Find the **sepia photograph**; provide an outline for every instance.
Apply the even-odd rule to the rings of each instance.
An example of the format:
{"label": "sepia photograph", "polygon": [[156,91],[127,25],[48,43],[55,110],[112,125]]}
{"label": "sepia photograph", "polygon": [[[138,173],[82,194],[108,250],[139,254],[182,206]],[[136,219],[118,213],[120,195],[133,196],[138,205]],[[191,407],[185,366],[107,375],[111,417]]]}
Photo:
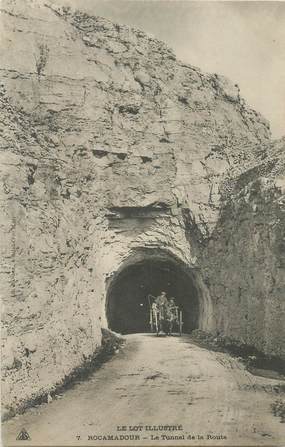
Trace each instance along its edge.
{"label": "sepia photograph", "polygon": [[0,0],[0,132],[1,362],[1,443],[6,447],[285,447],[285,1],[99,0]]}

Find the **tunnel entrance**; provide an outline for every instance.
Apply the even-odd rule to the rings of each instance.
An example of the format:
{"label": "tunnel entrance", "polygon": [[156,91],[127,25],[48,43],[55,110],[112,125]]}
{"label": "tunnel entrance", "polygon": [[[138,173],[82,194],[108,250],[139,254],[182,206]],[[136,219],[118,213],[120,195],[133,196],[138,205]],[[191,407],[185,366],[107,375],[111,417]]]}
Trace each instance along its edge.
{"label": "tunnel entrance", "polygon": [[107,297],[107,318],[110,329],[123,334],[146,332],[150,332],[149,321],[149,312],[148,295],[158,296],[163,291],[167,292],[167,298],[174,297],[176,304],[182,309],[184,322],[183,329],[183,333],[188,333],[192,330],[198,327],[199,307],[198,294],[191,274],[186,272],[177,262],[169,259],[145,259],[145,260],[128,265],[119,272],[113,279],[109,287]]}

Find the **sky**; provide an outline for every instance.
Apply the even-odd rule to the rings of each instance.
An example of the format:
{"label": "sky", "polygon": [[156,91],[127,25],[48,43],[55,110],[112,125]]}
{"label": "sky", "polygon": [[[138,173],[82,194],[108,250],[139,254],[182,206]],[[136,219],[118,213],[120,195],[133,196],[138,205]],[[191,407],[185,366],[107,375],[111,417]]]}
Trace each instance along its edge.
{"label": "sky", "polygon": [[238,84],[241,90],[241,94],[246,100],[249,105],[261,113],[270,123],[273,137],[278,138],[285,135],[285,1],[223,1],[153,0],[57,0],[56,4],[65,4],[92,14],[108,18],[112,21],[137,27],[165,42],[173,49],[180,60],[199,67],[206,72],[222,74]]}

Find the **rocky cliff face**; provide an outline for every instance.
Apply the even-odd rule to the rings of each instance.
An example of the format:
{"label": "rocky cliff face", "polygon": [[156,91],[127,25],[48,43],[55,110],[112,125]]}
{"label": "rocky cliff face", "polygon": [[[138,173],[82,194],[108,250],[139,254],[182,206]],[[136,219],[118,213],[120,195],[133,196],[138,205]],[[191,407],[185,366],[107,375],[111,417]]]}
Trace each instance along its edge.
{"label": "rocky cliff face", "polygon": [[285,330],[284,326],[285,304],[284,300],[285,284],[284,268],[285,264],[284,236],[285,222],[285,139],[268,146],[268,156],[260,163],[255,164],[241,175],[231,182],[232,193],[226,195],[226,201],[221,210],[220,218],[204,253],[203,271],[205,280],[210,287],[217,330],[222,334],[232,337],[255,347],[269,355],[284,357],[284,344]]}
{"label": "rocky cliff face", "polygon": [[[30,397],[46,393],[85,360],[92,356],[101,342],[101,326],[107,326],[105,304],[108,278],[141,250],[163,250],[180,261],[193,272],[205,311],[198,324],[205,330],[222,331],[281,355],[278,328],[266,346],[267,333],[254,320],[254,309],[259,306],[260,271],[256,264],[268,253],[265,267],[262,319],[269,326],[280,306],[283,264],[279,268],[281,249],[280,187],[275,185],[267,189],[257,180],[252,181],[250,172],[271,154],[269,126],[260,115],[246,106],[237,86],[220,76],[205,74],[195,67],[181,63],[163,43],[147,36],[141,31],[112,23],[104,19],[36,2],[3,2],[1,20],[3,26],[1,103],[3,119],[1,138],[2,148],[3,210],[0,229],[4,232],[2,279],[3,288],[4,402],[10,409],[22,404]],[[243,270],[254,276],[252,299],[248,292],[250,277],[245,280]],[[244,307],[240,314],[240,324],[231,316],[238,306]],[[262,210],[267,210],[269,221],[261,229]],[[239,264],[239,250],[244,246],[247,250]],[[239,225],[242,212],[248,221]],[[233,268],[236,282],[229,282]],[[272,298],[267,302],[266,292],[270,289]],[[261,203],[255,210],[255,200]]]}

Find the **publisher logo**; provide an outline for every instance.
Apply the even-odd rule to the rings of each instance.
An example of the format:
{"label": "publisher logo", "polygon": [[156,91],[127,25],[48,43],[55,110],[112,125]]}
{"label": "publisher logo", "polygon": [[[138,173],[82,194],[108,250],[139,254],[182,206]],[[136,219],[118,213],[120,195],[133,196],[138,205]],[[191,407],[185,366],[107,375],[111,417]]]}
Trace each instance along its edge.
{"label": "publisher logo", "polygon": [[23,428],[18,435],[16,439],[17,440],[23,441],[28,440],[30,440],[31,439],[28,433],[25,428]]}

